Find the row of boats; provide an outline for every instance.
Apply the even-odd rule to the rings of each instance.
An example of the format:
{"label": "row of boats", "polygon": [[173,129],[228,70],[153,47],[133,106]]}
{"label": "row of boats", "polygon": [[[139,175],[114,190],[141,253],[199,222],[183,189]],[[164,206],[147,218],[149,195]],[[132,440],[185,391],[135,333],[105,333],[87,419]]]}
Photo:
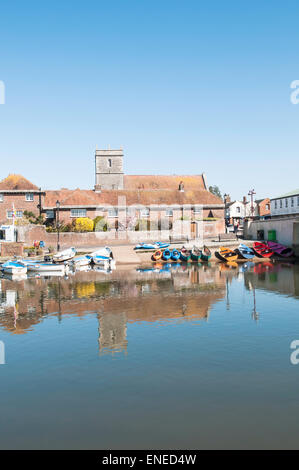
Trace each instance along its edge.
{"label": "row of boats", "polygon": [[92,254],[76,256],[77,250],[73,247],[59,252],[53,256],[51,260],[47,261],[38,261],[25,259],[15,260],[10,260],[2,264],[1,269],[4,273],[13,274],[25,274],[29,271],[37,272],[58,273],[67,274],[71,264],[73,268],[79,268],[90,265],[101,266],[105,268],[114,267],[115,263],[112,251],[108,246],[97,249]]}
{"label": "row of boats", "polygon": [[226,247],[220,247],[219,251],[215,251],[215,257],[221,261],[228,262],[233,262],[238,259],[242,259],[249,260],[255,257],[262,258],[270,258],[276,255],[277,256],[283,258],[289,258],[294,256],[294,251],[290,248],[278,243],[269,241],[265,243],[258,242],[254,242],[254,243],[252,248],[244,244],[240,244],[238,248],[234,250],[232,250]]}
{"label": "row of boats", "polygon": [[[240,244],[238,248],[233,250],[227,247],[222,247],[217,251],[215,253],[216,258],[222,261],[235,261],[238,259],[249,260],[255,257],[262,258],[269,258],[276,256],[283,258],[289,258],[294,256],[294,251],[290,248],[276,242],[269,241],[267,242],[254,242],[253,247],[251,248],[244,244]],[[206,245],[201,249],[194,245],[191,250],[185,247],[179,248],[169,249],[170,243],[158,242],[152,244],[141,243],[135,247],[135,250],[151,251],[155,250],[152,256],[152,261],[182,261],[186,262],[191,261],[209,261],[212,255],[210,250]]]}

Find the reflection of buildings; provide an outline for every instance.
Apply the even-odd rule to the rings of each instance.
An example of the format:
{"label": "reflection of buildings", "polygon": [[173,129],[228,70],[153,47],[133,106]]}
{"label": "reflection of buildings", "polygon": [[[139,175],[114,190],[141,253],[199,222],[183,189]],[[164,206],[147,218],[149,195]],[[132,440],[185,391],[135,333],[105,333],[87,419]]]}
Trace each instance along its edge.
{"label": "reflection of buildings", "polygon": [[110,277],[91,271],[86,273],[80,272],[68,279],[60,278],[32,278],[25,281],[17,282],[1,279],[0,320],[0,327],[15,334],[24,334],[49,315],[53,315],[62,321],[65,315],[85,316],[88,312],[97,314],[99,321],[99,348],[101,353],[108,351],[126,351],[127,345],[126,331],[127,323],[140,321],[151,322],[173,320],[207,319],[211,306],[225,296],[225,280],[217,268],[193,267],[171,271],[166,277],[157,273],[139,273],[132,271],[123,272],[119,270],[115,271]]}
{"label": "reflection of buildings", "polygon": [[252,288],[275,292],[284,295],[299,297],[299,266],[286,263],[277,263],[275,264],[262,262],[255,265],[254,270],[244,273],[245,285],[248,289]]}
{"label": "reflection of buildings", "polygon": [[126,351],[127,349],[127,341],[126,337],[127,331],[127,319],[125,313],[118,313],[118,314],[108,312],[98,315],[99,321],[99,347],[100,353],[104,353],[107,351],[113,352]]}

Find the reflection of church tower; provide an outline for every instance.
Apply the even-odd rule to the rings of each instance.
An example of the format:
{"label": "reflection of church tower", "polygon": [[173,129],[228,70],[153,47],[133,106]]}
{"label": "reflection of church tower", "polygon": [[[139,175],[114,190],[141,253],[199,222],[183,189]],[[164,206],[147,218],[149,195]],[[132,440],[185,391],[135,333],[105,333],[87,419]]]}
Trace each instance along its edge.
{"label": "reflection of church tower", "polygon": [[102,313],[98,315],[99,321],[99,347],[100,353],[127,351],[127,341],[126,337],[127,329],[127,318],[125,313]]}

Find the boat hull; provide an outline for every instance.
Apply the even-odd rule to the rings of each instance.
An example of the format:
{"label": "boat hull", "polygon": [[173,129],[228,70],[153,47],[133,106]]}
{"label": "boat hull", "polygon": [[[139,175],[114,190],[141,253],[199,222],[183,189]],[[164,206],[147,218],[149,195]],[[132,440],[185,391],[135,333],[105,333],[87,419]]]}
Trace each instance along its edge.
{"label": "boat hull", "polygon": [[201,255],[201,261],[203,261],[208,262],[210,259],[212,255],[211,251],[210,250],[210,249],[205,246],[204,245]]}
{"label": "boat hull", "polygon": [[268,245],[259,242],[255,242],[253,246],[253,249],[256,255],[257,256],[261,258],[269,258],[273,256],[274,252],[272,251]]}

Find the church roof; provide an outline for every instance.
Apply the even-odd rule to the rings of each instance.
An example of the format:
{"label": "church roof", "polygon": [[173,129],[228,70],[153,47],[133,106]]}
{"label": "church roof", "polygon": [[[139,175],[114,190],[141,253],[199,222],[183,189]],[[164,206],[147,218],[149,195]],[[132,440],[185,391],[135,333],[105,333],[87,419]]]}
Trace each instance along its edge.
{"label": "church roof", "polygon": [[0,190],[6,190],[10,191],[17,190],[17,191],[24,190],[39,190],[39,188],[24,177],[22,175],[14,174],[10,174],[4,179],[0,182]]}
{"label": "church roof", "polygon": [[91,190],[83,190],[77,189],[73,190],[65,189],[56,191],[50,190],[46,192],[44,207],[49,208],[55,207],[57,199],[62,207],[76,207],[80,206],[87,207],[97,207],[108,205],[114,206],[121,205],[143,205],[147,206],[154,205],[181,205],[188,204],[193,205],[197,204],[210,205],[219,205],[224,206],[222,200],[208,191],[202,189],[181,191],[168,189],[154,190],[103,190],[98,193]]}
{"label": "church roof", "polygon": [[124,185],[125,189],[129,190],[146,189],[156,190],[163,189],[177,190],[180,183],[183,182],[185,190],[193,190],[206,189],[203,175],[124,175]]}

